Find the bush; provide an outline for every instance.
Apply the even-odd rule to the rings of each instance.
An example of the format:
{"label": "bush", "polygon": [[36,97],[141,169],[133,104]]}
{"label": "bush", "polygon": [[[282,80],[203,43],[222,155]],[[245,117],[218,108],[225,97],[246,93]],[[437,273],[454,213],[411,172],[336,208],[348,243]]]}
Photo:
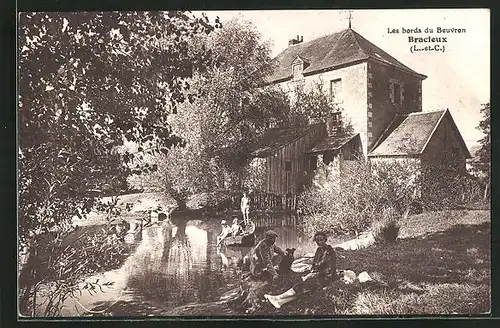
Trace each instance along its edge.
{"label": "bush", "polygon": [[418,162],[407,159],[398,161],[381,159],[373,160],[367,163],[362,160],[358,161],[344,160],[340,163],[336,159],[328,164],[319,161],[317,170],[311,187],[302,194],[298,203],[306,218],[303,227],[305,232],[312,235],[319,227],[324,230],[334,234],[351,234],[363,231],[378,221],[377,225],[385,226],[384,231],[393,236],[399,229],[396,223],[391,223],[383,218],[383,209],[390,206],[398,216],[409,214],[418,214],[424,211],[434,211],[459,208],[481,199],[481,188],[475,179],[469,175],[454,171],[448,166],[435,166],[431,169],[424,169],[421,173]]}
{"label": "bush", "polygon": [[424,170],[421,183],[422,191],[422,203],[426,211],[436,211],[446,209],[454,209],[462,207],[465,204],[473,203],[479,201],[483,198],[483,194],[482,187],[477,178],[469,174],[460,172],[456,172],[445,166],[438,166],[431,169]]}
{"label": "bush", "polygon": [[378,220],[374,222],[372,227],[374,238],[377,243],[390,243],[395,242],[399,234],[400,229],[400,225],[398,221],[398,217],[394,210],[390,208],[384,210],[382,219]]}
{"label": "bush", "polygon": [[416,179],[413,173],[412,162],[384,162],[368,164],[363,161],[343,161],[342,166],[342,175],[335,171],[335,165],[334,161],[328,165],[319,162],[317,178],[313,182],[313,186],[303,193],[299,199],[299,206],[307,217],[303,227],[307,234],[312,234],[319,228],[334,234],[350,234],[363,231],[371,226],[374,222],[383,218],[383,208],[392,207],[398,215],[401,215],[412,205]]}

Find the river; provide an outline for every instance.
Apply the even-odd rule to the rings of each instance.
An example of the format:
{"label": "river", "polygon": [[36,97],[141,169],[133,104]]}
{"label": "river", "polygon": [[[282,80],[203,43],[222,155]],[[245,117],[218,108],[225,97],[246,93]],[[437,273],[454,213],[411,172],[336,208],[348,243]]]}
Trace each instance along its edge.
{"label": "river", "polygon": [[[179,220],[174,224],[167,220],[143,229],[136,241],[137,245],[134,252],[128,257],[120,269],[109,271],[91,278],[92,281],[111,281],[115,284],[93,296],[85,292],[78,298],[78,302],[72,299],[66,300],[61,315],[66,316],[80,316],[88,309],[98,312],[103,311],[106,315],[147,316],[154,312],[152,309],[160,309],[164,311],[179,306],[191,303],[201,303],[215,301],[226,291],[237,286],[241,261],[251,248],[226,248],[222,252],[217,249],[216,238],[220,231],[220,218],[205,220]],[[297,222],[295,218],[288,217],[284,218],[256,218],[256,239],[260,240],[266,230],[272,229],[278,233],[276,244],[283,249],[294,247],[296,257],[315,251],[315,247],[311,241],[306,240],[296,226]],[[129,304],[125,310],[118,311],[114,308],[123,308],[123,304]]]}

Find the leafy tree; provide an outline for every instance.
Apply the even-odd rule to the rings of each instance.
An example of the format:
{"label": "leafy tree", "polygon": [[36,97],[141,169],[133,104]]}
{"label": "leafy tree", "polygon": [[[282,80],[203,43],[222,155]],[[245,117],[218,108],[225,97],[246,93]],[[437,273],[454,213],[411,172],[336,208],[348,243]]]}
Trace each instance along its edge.
{"label": "leafy tree", "polygon": [[321,82],[316,82],[311,89],[296,88],[289,114],[289,121],[293,122],[296,125],[303,125],[311,119],[318,119],[325,120],[331,113],[340,112],[342,117],[342,124],[344,132],[352,132],[353,130],[352,126],[348,119],[344,114],[343,109],[340,104],[331,101],[330,98]]}
{"label": "leafy tree", "polygon": [[484,133],[484,137],[479,140],[481,147],[476,154],[479,158],[474,164],[475,169],[483,174],[484,176],[483,182],[485,186],[484,194],[484,198],[487,198],[489,191],[491,183],[491,112],[490,103],[482,104],[481,113],[484,119],[479,122],[477,129]]}
{"label": "leafy tree", "polygon": [[[159,149],[164,151],[180,140],[172,136],[166,117],[177,105],[194,97],[187,80],[196,72],[203,70],[210,56],[209,52],[193,54],[189,51],[188,43],[198,34],[208,34],[221,24],[210,25],[208,18],[196,18],[184,12],[81,12],[77,13],[21,13],[19,20],[19,229],[20,245],[32,251],[51,244],[57,239],[52,233],[62,236],[70,232],[70,223],[73,216],[88,213],[96,203],[91,190],[100,189],[107,183],[110,192],[119,191],[129,170],[123,163]],[[139,145],[138,153],[120,153],[115,150],[126,140],[131,140]],[[148,149],[143,145],[154,146]],[[35,280],[26,283],[36,284]]]}
{"label": "leafy tree", "polygon": [[214,57],[214,65],[201,76],[198,85],[200,89],[200,106],[205,114],[201,123],[201,136],[202,142],[210,152],[217,152],[222,166],[230,171],[239,171],[246,163],[248,159],[248,150],[257,136],[266,130],[271,121],[281,121],[285,99],[279,91],[272,87],[263,88],[266,77],[272,72],[273,64],[270,55],[270,50],[268,42],[262,42],[260,34],[251,23],[235,19],[208,37],[206,43],[207,48],[211,49]]}
{"label": "leafy tree", "polygon": [[197,73],[189,80],[190,88],[197,91],[192,103],[185,103],[178,106],[176,112],[168,118],[173,133],[185,141],[184,147],[177,147],[156,164],[164,169],[166,188],[178,201],[179,205],[184,206],[185,199],[195,193],[208,191],[224,186],[221,176],[222,171],[230,172],[241,178],[241,169],[247,164],[250,146],[257,136],[265,130],[271,121],[281,121],[280,115],[283,111],[283,105],[289,103],[285,95],[275,88],[261,88],[272,67],[270,55],[269,45],[261,40],[258,32],[252,24],[239,20],[232,20],[210,35],[196,37],[190,45],[190,53],[194,54],[207,52],[211,53],[211,64],[202,72]]}

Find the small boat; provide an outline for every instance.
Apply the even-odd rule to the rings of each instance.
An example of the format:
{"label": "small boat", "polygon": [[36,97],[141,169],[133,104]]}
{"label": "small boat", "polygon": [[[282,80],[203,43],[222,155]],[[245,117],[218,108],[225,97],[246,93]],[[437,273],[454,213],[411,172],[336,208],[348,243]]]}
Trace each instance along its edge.
{"label": "small boat", "polygon": [[254,236],[255,229],[255,225],[253,221],[252,222],[251,220],[249,225],[244,228],[243,234],[235,236],[228,236],[221,241],[221,245],[226,246],[249,247],[250,247],[254,246],[255,242],[255,234]]}

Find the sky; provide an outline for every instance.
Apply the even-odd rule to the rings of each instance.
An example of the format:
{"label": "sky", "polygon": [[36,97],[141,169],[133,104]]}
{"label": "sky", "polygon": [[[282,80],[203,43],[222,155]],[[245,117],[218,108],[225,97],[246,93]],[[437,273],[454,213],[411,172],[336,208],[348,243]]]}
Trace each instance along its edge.
{"label": "sky", "polygon": [[[449,108],[454,119],[468,147],[476,145],[482,134],[476,127],[481,119],[480,110],[482,104],[490,101],[490,14],[488,9],[407,9],[403,10],[351,10],[351,28],[413,70],[428,76],[422,83],[422,109],[426,111]],[[274,10],[272,11],[206,11],[207,16],[212,20],[218,15],[223,22],[235,17],[250,21],[257,27],[263,39],[271,42],[272,57],[276,56],[288,46],[288,40],[299,35],[304,37],[304,43],[324,35],[335,33],[348,27],[349,10]],[[410,48],[413,43],[408,42],[409,36],[418,37],[446,37],[445,52],[411,52]],[[465,33],[437,33],[437,26],[446,29],[465,29]],[[420,29],[422,33],[403,33],[403,29]],[[425,33],[426,28],[432,28],[434,33]],[[418,43],[416,46],[434,44],[436,43]],[[396,28],[400,33],[388,33]]]}

